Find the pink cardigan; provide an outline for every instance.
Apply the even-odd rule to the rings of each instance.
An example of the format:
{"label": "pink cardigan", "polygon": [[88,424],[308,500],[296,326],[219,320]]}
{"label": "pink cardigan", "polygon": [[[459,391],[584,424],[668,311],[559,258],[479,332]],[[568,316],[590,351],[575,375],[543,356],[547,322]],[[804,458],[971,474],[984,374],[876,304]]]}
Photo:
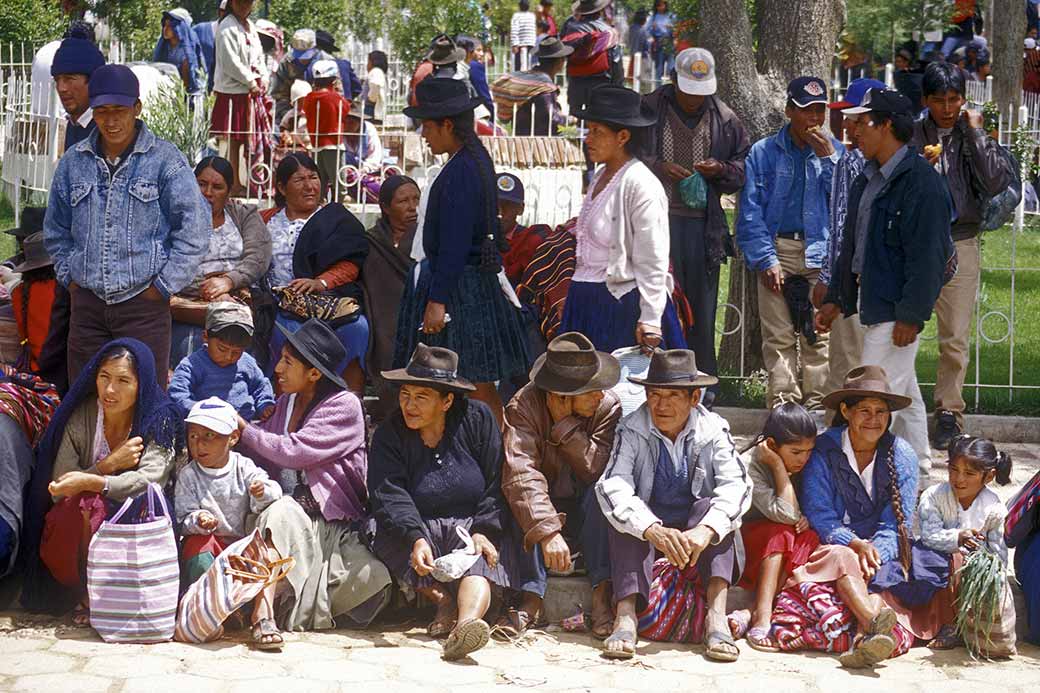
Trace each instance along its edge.
{"label": "pink cardigan", "polygon": [[297,432],[285,433],[289,412],[290,395],[283,395],[278,399],[273,416],[265,422],[250,425],[243,431],[239,450],[276,476],[281,469],[303,470],[312,493],[326,520],[356,520],[366,516],[367,488],[367,456],[364,419],[361,403],[352,392],[342,391],[327,397],[310,412]]}

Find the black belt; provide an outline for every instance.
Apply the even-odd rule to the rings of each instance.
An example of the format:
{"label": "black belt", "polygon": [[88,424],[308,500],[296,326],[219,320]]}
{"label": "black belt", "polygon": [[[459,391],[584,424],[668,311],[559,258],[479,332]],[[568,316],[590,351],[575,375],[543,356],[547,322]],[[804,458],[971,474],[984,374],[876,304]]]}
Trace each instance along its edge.
{"label": "black belt", "polygon": [[789,232],[780,232],[776,234],[778,238],[800,241],[805,240],[805,235],[804,231],[793,231]]}

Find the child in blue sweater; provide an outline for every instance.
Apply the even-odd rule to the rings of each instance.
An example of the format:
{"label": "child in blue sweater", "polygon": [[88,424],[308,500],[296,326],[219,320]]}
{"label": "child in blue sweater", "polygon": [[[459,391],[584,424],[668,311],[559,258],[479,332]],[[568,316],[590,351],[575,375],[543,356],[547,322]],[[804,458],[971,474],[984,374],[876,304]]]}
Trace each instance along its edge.
{"label": "child in blue sweater", "polygon": [[181,407],[186,415],[197,402],[212,397],[217,397],[231,404],[245,421],[265,420],[274,412],[275,400],[271,385],[253,357],[244,351],[250,344],[254,330],[250,309],[245,305],[229,302],[210,303],[207,310],[204,338],[204,347],[184,358],[175,369],[168,388],[169,397]]}

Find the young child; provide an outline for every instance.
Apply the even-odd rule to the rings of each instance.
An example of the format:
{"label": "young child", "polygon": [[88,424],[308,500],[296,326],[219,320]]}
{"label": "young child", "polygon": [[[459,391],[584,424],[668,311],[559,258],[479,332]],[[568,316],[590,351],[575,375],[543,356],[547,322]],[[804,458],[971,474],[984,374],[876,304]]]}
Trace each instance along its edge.
{"label": "young child", "polygon": [[253,357],[244,351],[251,343],[254,330],[250,308],[241,304],[230,302],[210,303],[207,309],[204,337],[204,347],[184,358],[175,369],[168,388],[169,397],[187,414],[197,402],[210,397],[218,397],[232,405],[245,420],[266,420],[274,411],[275,400],[271,384]]}
{"label": "young child", "polygon": [[[950,443],[948,469],[949,481],[934,485],[923,493],[918,505],[917,523],[920,541],[929,549],[951,555],[956,553],[967,554],[984,547],[999,557],[1006,566],[1008,558],[1008,552],[1003,533],[1006,508],[995,492],[986,486],[995,480],[1003,486],[1011,482],[1012,462],[1007,453],[999,451],[990,440],[961,434]],[[951,649],[961,644],[952,623],[945,623],[928,646],[932,649]]]}
{"label": "young child", "polygon": [[773,409],[766,420],[762,434],[745,451],[751,450],[748,466],[753,485],[751,507],[740,530],[746,554],[746,567],[738,586],[755,591],[754,611],[749,614],[745,609],[731,614],[731,627],[738,633],[746,627],[746,641],[753,649],[769,652],[780,651],[770,636],[772,615],[775,597],[793,570],[806,562],[819,543],[818,537],[802,514],[795,494],[794,477],[807,463],[815,444],[817,429],[815,420],[800,404],[784,403]]}
{"label": "young child", "polygon": [[[197,580],[228,545],[246,535],[246,515],[259,513],[282,496],[282,488],[248,458],[231,450],[239,440],[238,416],[233,406],[213,396],[195,404],[186,419],[188,445],[191,462],[179,472],[175,488],[175,505],[178,523],[183,536],[182,557],[189,584]],[[257,596],[253,614],[253,643],[260,649],[280,649],[283,641],[273,618],[274,584]]]}

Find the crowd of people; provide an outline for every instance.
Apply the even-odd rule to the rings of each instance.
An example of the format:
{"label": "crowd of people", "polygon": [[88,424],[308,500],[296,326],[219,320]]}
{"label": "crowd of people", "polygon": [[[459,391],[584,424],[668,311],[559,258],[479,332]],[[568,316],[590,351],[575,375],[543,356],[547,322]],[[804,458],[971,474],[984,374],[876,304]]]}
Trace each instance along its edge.
{"label": "crowd of people", "polygon": [[[719,97],[714,55],[699,47],[675,54],[671,81],[645,97],[622,86],[602,0],[579,0],[559,39],[544,38],[534,53],[548,78],[581,55],[569,82],[569,114],[584,123],[591,177],[578,217],[557,228],[523,225],[524,185],[514,174],[499,172],[477,134],[476,111],[486,99],[457,69],[468,56],[451,37],[438,37],[405,112],[444,167],[425,187],[405,175],[389,176],[378,190],[380,217],[370,230],[334,195],[321,139],[282,158],[274,171],[275,205],[263,211],[236,199],[243,186],[233,158],[207,157],[195,166],[142,122],[138,79],[80,36],[63,40],[51,69],[70,122],[45,209],[26,209],[16,234],[26,357],[0,381],[0,460],[0,566],[23,577],[27,608],[72,611],[74,620],[106,633],[114,613],[91,603],[87,565],[93,534],[125,514],[124,502],[159,488],[174,511],[183,587],[205,578],[255,528],[268,544],[263,560],[287,566],[285,581],[258,592],[246,619],[257,649],[280,649],[283,631],[365,627],[420,595],[436,607],[428,628],[450,661],[543,624],[548,575],[584,571],[594,591],[587,622],[607,658],[631,659],[640,639],[703,643],[710,660],[736,661],[739,641],[765,652],[814,649],[838,654],[843,667],[872,667],[919,644],[1006,656],[1014,653],[1014,605],[992,624],[959,596],[960,567],[982,551],[994,555],[1000,582],[1013,542],[1032,641],[1040,641],[1040,482],[1030,482],[1008,512],[988,485],[1011,479],[1011,459],[988,440],[963,434],[963,387],[970,319],[979,278],[979,236],[989,200],[1013,183],[1006,156],[965,103],[965,72],[952,62],[929,64],[921,82],[925,116],[905,94],[859,79],[835,102],[819,76],[799,76],[786,85],[786,125],[752,145],[738,116]],[[736,251],[758,278],[769,415],[753,445],[738,451],[726,420],[712,409],[719,385],[714,328],[720,265]],[[230,0],[215,32],[215,134],[242,131],[222,118],[264,94],[267,68],[250,0]],[[332,112],[346,116],[369,107],[310,110],[315,101],[346,99],[350,76],[324,53],[333,38],[300,29],[271,80],[275,108],[298,109],[310,126]],[[915,368],[921,329],[934,312],[938,316],[940,356],[933,441],[946,455],[948,481],[928,487],[933,450]],[[181,11],[164,14],[161,53],[193,71],[198,62]],[[754,592],[754,609],[727,613],[729,590],[737,585]],[[739,196],[734,238],[720,200]],[[527,116],[548,128],[554,100]],[[314,90],[296,99],[295,86],[309,71]],[[842,119],[833,136],[825,127],[828,110]]]}

